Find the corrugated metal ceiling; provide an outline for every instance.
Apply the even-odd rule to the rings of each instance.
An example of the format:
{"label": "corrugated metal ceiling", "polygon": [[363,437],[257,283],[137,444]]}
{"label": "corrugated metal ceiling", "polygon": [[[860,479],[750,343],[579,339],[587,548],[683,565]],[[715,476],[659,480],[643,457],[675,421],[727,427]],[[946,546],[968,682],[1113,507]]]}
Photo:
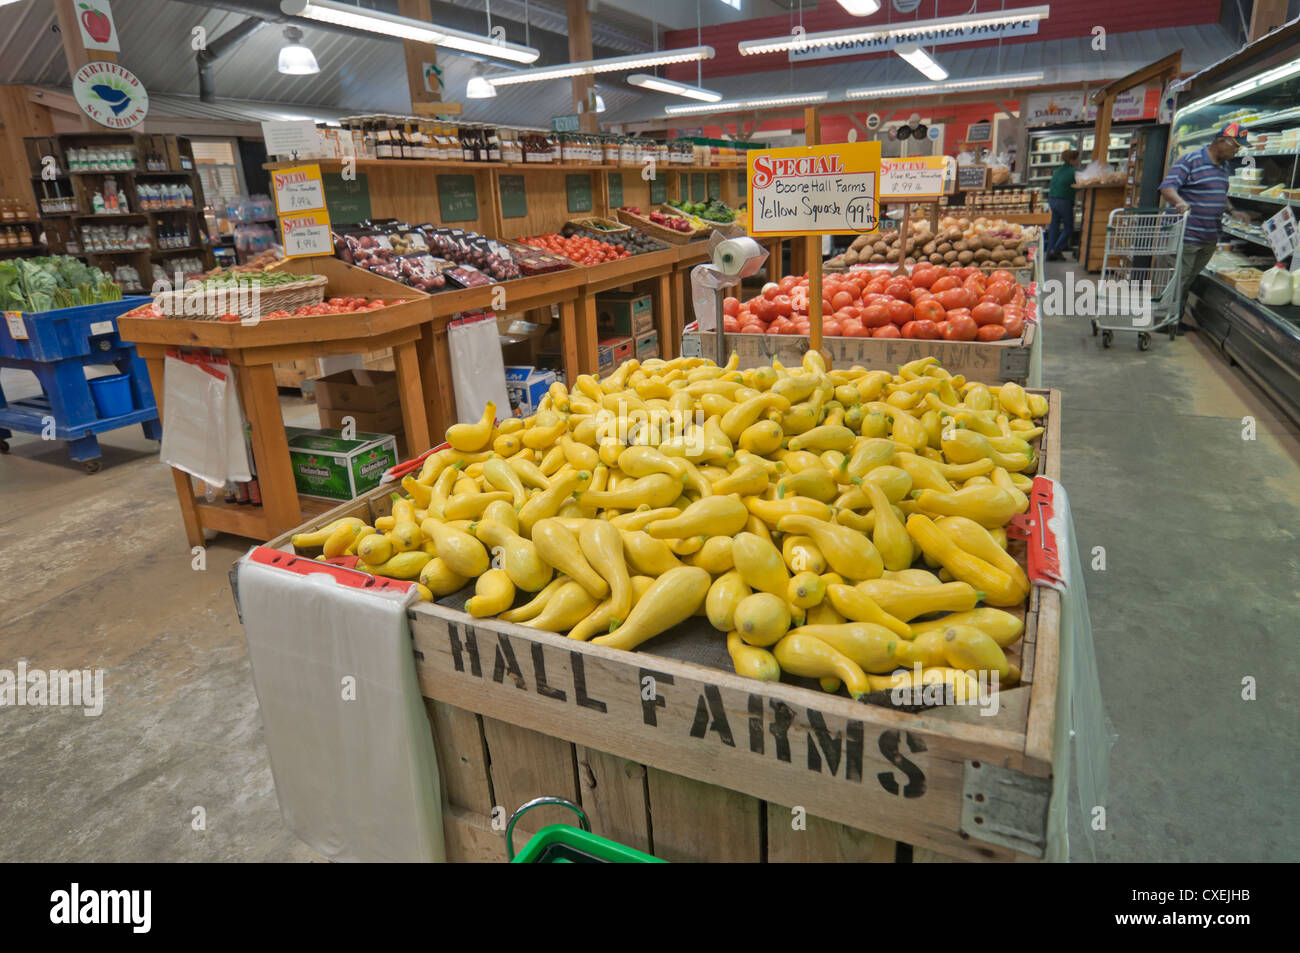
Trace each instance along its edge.
{"label": "corrugated metal ceiling", "polygon": [[[1109,34],[1104,55],[1092,50],[1091,37],[964,48],[937,47],[933,55],[949,72],[951,81],[986,76],[1044,71],[1043,86],[1087,83],[1095,86],[1124,76],[1179,49],[1183,50],[1183,71],[1195,71],[1219,59],[1238,46],[1235,36],[1219,24]],[[726,99],[828,90],[833,93],[850,87],[899,86],[924,82],[919,73],[898,57],[873,57],[847,64],[779,70],[710,79],[704,85],[723,94]],[[683,98],[662,94],[640,96],[625,107],[613,107],[601,117],[603,122],[665,122],[664,107],[687,103]],[[698,125],[701,114],[677,118],[673,124]]]}

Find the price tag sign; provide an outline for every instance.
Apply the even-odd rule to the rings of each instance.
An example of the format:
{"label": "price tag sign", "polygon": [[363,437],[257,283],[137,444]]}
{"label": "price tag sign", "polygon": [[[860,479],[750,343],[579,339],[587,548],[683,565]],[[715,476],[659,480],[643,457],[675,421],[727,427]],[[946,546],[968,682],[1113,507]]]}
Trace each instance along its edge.
{"label": "price tag sign", "polygon": [[784,236],[853,233],[866,234],[878,231],[880,214],[881,168],[880,142],[859,142],[753,151],[748,154],[748,202],[751,213],[750,235]]}
{"label": "price tag sign", "polygon": [[1288,206],[1264,222],[1264,229],[1277,262],[1287,262],[1300,246],[1300,234],[1297,230],[1297,221],[1292,208]]}
{"label": "price tag sign", "polygon": [[274,170],[271,174],[277,211],[280,216],[290,215],[313,210],[324,210],[327,206],[324,186],[319,164],[313,164]]}
{"label": "price tag sign", "polygon": [[294,258],[333,255],[328,212],[322,209],[291,215],[282,215],[280,219],[286,258]]}
{"label": "price tag sign", "polygon": [[947,162],[944,156],[881,159],[880,202],[923,201],[935,201],[945,190],[945,177]]}
{"label": "price tag sign", "polygon": [[28,340],[29,336],[25,324],[22,313],[18,311],[5,311],[4,315],[10,338],[15,341]]}
{"label": "price tag sign", "polygon": [[321,150],[320,136],[313,120],[292,120],[288,121],[265,121],[261,123],[265,147],[268,155],[296,157],[300,155],[306,157],[318,154]]}

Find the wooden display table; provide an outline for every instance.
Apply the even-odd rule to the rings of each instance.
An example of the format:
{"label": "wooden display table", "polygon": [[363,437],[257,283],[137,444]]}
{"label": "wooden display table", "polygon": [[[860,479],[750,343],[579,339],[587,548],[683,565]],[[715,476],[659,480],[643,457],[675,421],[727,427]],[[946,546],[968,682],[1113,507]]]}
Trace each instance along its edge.
{"label": "wooden display table", "polygon": [[[261,507],[232,505],[196,497],[190,474],[172,469],[188,541],[195,546],[204,545],[204,528],[259,539],[268,539],[337,504],[327,500],[300,498],[297,494],[278,397],[273,364],[302,358],[352,354],[388,347],[393,351],[408,454],[416,454],[431,446],[417,347],[424,325],[431,321],[430,298],[405,288],[409,300],[375,311],[270,320],[247,326],[234,322],[121,317],[119,335],[136,343],[139,354],[146,360],[161,418],[165,393],[164,360],[168,348],[202,348],[221,352],[234,369],[241,404],[250,426],[252,445],[262,503]],[[304,273],[320,273],[346,283],[344,293],[392,299],[392,283],[330,257],[286,263],[284,269]]]}
{"label": "wooden display table", "polygon": [[[674,323],[673,316],[677,311],[673,297],[672,280],[680,246],[671,246],[663,250],[639,254],[618,261],[577,269],[586,277],[578,299],[577,342],[582,373],[597,373],[598,367],[595,295],[600,293],[640,282],[647,283],[652,299],[652,307],[662,356],[666,357]],[[566,378],[570,383],[576,378],[569,374],[566,365]]]}
{"label": "wooden display table", "polygon": [[[681,355],[682,337],[685,326],[694,320],[690,273],[695,266],[711,260],[706,240],[678,246],[678,257],[670,289],[673,296],[671,325],[673,336],[671,351],[660,355],[667,358]],[[778,282],[782,276],[782,249],[785,239],[778,237],[760,237],[755,240],[768,251],[769,255],[765,266],[767,282]],[[734,294],[740,295],[738,283]]]}
{"label": "wooden display table", "polygon": [[1085,270],[1091,272],[1101,271],[1104,255],[1106,230],[1110,214],[1113,210],[1124,207],[1125,184],[1112,186],[1080,186],[1078,190],[1083,200],[1082,220],[1078,254],[1080,262]]}

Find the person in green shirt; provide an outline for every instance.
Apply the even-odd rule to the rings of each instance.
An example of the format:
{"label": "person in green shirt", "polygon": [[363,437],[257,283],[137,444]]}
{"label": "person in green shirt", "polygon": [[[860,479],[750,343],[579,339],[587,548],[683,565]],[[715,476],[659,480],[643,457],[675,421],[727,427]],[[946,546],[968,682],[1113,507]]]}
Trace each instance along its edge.
{"label": "person in green shirt", "polygon": [[1070,148],[1062,154],[1063,163],[1052,174],[1048,189],[1048,204],[1051,211],[1051,217],[1045,241],[1045,249],[1048,260],[1060,260],[1063,256],[1062,252],[1069,244],[1072,235],[1074,194],[1076,189],[1075,180],[1080,160],[1079,152]]}

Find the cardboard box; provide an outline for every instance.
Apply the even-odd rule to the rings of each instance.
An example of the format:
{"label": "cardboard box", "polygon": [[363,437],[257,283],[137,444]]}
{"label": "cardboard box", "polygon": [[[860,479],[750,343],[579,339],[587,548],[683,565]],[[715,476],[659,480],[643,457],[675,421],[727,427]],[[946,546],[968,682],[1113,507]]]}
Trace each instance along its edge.
{"label": "cardboard box", "polygon": [[640,361],[659,357],[659,351],[657,334],[654,330],[639,336],[635,340],[635,357]]}
{"label": "cardboard box", "polygon": [[539,369],[529,365],[522,366],[516,365],[505,367],[507,392],[515,415],[523,417],[534,413],[549,388],[557,380],[554,372]]}
{"label": "cardboard box", "polygon": [[319,378],[315,382],[315,394],[319,408],[376,414],[389,411],[400,406],[396,372],[358,369],[348,369]]}
{"label": "cardboard box", "polygon": [[635,349],[634,339],[630,337],[612,337],[598,341],[598,347],[605,346],[609,347],[612,352],[613,367],[616,368],[625,361],[634,357]]}
{"label": "cardboard box", "polygon": [[285,427],[290,459],[298,492],[302,495],[342,501],[350,500],[378,486],[384,472],[398,461],[395,440],[391,434],[360,432],[351,440],[344,439],[339,429],[313,430],[295,427]]}
{"label": "cardboard box", "polygon": [[397,435],[403,428],[403,420],[400,405],[382,411],[372,412],[343,410],[317,406],[321,429],[341,429],[345,424],[347,417],[352,419],[356,432],[387,434]]}
{"label": "cardboard box", "polygon": [[630,292],[608,292],[596,295],[597,323],[598,334],[613,336],[637,338],[653,330],[654,326],[651,295]]}

